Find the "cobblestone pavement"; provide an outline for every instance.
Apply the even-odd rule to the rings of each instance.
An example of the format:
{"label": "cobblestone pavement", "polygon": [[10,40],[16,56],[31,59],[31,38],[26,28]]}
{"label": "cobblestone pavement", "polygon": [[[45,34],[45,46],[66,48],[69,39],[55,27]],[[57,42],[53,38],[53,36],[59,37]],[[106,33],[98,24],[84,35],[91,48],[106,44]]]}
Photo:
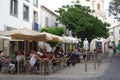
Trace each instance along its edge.
{"label": "cobblestone pavement", "polygon": [[85,65],[84,63],[80,64],[75,65],[77,66],[72,66],[64,68],[64,69],[57,72],[53,74],[44,76],[40,75],[22,74],[16,74],[12,75],[8,74],[0,74],[0,80],[120,80],[120,56],[113,56],[110,58],[104,59],[100,67],[98,68],[97,66],[95,71],[94,67],[94,63],[87,63],[87,72],[85,72]]}

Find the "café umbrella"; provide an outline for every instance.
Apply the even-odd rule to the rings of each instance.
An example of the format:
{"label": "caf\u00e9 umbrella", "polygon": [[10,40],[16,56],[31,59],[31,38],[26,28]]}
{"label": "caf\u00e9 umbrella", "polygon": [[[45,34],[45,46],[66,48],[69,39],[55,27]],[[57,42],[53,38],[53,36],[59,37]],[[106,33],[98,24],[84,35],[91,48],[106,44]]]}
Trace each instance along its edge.
{"label": "caf\u00e9 umbrella", "polygon": [[62,37],[49,33],[45,32],[39,32],[41,33],[34,36],[33,37],[35,40],[36,41],[51,42],[61,42],[61,39]]}
{"label": "caf\u00e9 umbrella", "polygon": [[25,28],[21,28],[23,29],[13,30],[8,31],[0,32],[0,35],[11,36],[12,39],[16,39],[29,40],[39,41],[50,42],[59,42],[60,41],[60,37],[56,35],[45,32],[39,32]]}
{"label": "caf\u00e9 umbrella", "polygon": [[12,39],[21,39],[26,40],[30,39],[33,35],[39,34],[39,32],[25,28],[21,28],[23,29],[13,30],[8,31],[0,32],[0,35],[9,36],[11,36]]}
{"label": "caf\u00e9 umbrella", "polygon": [[[10,31],[4,31],[4,32],[0,32],[0,35],[4,35],[4,36],[11,36],[12,39],[22,39],[22,40],[25,40],[24,46],[26,46],[26,40],[35,40],[35,41],[43,41],[46,42],[47,41],[47,42],[53,41],[54,42],[54,41],[56,42],[59,41],[59,39],[58,36],[46,32],[43,32],[42,33],[32,30],[26,28],[18,29],[18,30],[10,30]],[[27,49],[25,49],[26,47],[24,47],[24,52],[26,52],[25,50]],[[19,73],[19,70],[18,70],[18,73]],[[18,65],[19,66],[19,65]],[[18,68],[19,69],[19,68]]]}

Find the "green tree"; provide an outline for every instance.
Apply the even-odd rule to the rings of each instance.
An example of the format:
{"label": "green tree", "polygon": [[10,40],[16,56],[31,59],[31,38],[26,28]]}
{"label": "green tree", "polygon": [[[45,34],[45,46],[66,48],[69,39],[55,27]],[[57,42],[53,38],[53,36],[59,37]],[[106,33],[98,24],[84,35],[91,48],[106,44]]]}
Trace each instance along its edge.
{"label": "green tree", "polygon": [[108,23],[104,23],[96,17],[95,17],[91,15],[94,11],[89,8],[90,7],[85,6],[81,6],[79,0],[76,1],[71,3],[74,3],[70,5],[63,6],[57,10],[55,11],[61,15],[56,19],[60,22],[65,25],[66,28],[73,31],[73,36],[77,35],[78,37],[82,39],[82,41],[86,38],[88,39],[89,43],[90,43],[92,39],[99,37],[102,37],[107,38],[109,36],[108,31],[106,27],[107,25],[108,27]]}
{"label": "green tree", "polygon": [[117,16],[120,12],[120,0],[112,0],[109,5],[109,13],[115,15],[113,16]]}
{"label": "green tree", "polygon": [[[45,32],[43,31],[53,34],[60,36],[63,36],[61,35],[65,34],[65,28],[63,27],[52,27],[48,28],[43,28],[42,27],[41,32]],[[57,42],[46,42],[49,43],[51,47],[53,47],[57,45],[59,43]]]}
{"label": "green tree", "polygon": [[65,28],[63,27],[52,27],[48,28],[43,28],[42,27],[41,32],[45,32],[43,31],[53,34],[60,36],[63,36],[61,35],[65,34]]}

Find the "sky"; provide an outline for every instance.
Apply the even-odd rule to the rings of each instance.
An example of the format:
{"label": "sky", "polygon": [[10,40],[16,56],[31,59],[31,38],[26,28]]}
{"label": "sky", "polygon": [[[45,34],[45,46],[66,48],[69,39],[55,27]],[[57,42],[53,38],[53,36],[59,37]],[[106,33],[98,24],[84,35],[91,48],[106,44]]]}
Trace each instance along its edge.
{"label": "sky", "polygon": [[63,6],[64,5],[69,4],[73,1],[75,0],[41,0],[41,4],[48,8],[49,9],[53,11],[58,10],[58,8]]}
{"label": "sky", "polygon": [[[64,5],[71,4],[72,1],[77,1],[75,0],[41,0],[41,2],[40,0],[41,4],[48,8],[50,10],[54,12],[56,10],[58,10],[58,8],[63,6]],[[111,1],[112,0],[107,0],[107,2]],[[107,5],[103,7],[108,7],[108,5]]]}

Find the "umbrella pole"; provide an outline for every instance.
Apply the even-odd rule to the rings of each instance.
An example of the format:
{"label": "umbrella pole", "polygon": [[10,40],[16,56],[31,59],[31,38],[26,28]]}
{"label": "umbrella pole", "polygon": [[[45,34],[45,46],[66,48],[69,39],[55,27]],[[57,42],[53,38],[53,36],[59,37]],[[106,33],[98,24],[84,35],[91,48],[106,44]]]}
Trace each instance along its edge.
{"label": "umbrella pole", "polygon": [[[24,40],[24,56],[26,61],[26,55],[25,57],[26,51],[26,40]],[[18,75],[20,71],[19,68],[20,64],[19,63],[18,61],[17,67],[18,66],[17,70],[18,69],[17,71]],[[25,63],[24,62],[24,64],[25,64]]]}
{"label": "umbrella pole", "polygon": [[46,49],[46,46],[44,41],[43,43],[43,49],[47,50]]}
{"label": "umbrella pole", "polygon": [[26,55],[25,57],[26,52],[26,48],[27,44],[25,43],[27,43],[25,39],[24,44],[24,56],[26,61]]}

